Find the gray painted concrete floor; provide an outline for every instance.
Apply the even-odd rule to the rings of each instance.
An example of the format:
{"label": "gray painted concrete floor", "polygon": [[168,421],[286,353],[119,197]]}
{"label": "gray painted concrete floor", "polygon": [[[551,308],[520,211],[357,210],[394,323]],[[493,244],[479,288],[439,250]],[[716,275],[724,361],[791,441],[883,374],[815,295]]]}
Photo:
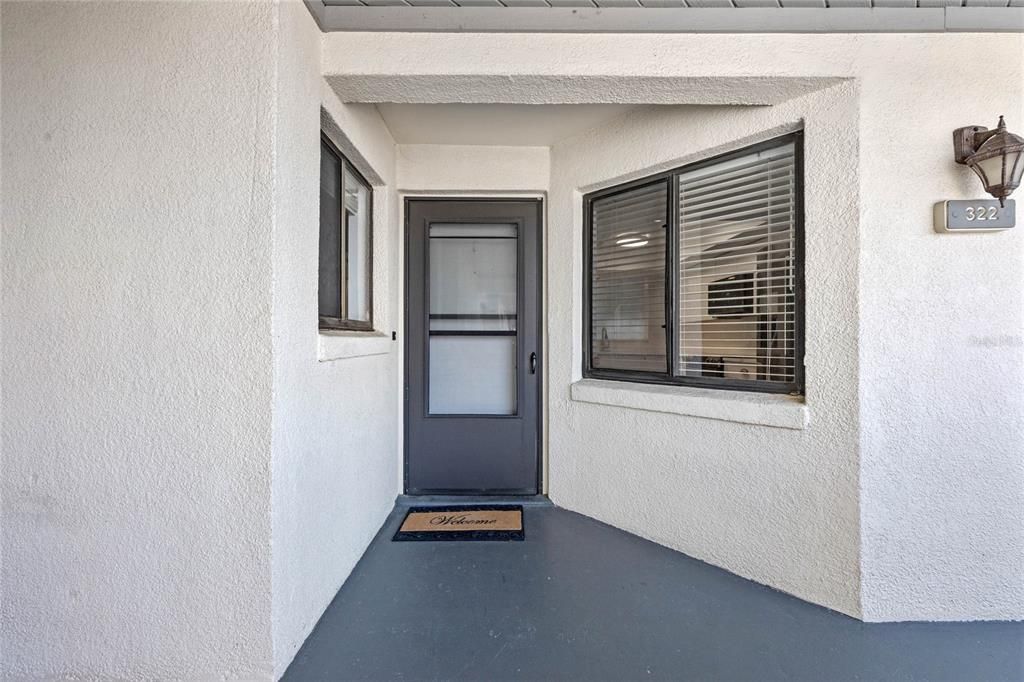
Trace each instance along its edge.
{"label": "gray painted concrete floor", "polygon": [[926,623],[868,624],[804,602],[572,512],[536,504],[525,508],[525,542],[390,542],[405,510],[397,506],[284,675],[286,682],[313,680],[758,680],[940,680],[971,681],[1024,680],[1024,623]]}

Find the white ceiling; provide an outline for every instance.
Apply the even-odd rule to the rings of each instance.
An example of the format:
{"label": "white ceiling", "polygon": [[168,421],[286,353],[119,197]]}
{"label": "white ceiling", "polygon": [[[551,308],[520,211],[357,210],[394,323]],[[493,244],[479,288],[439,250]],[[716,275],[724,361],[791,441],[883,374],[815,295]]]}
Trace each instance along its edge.
{"label": "white ceiling", "polygon": [[635,108],[635,105],[615,104],[571,104],[541,105],[517,104],[403,104],[381,103],[377,107],[398,144],[432,144],[548,146],[560,140],[592,129]]}

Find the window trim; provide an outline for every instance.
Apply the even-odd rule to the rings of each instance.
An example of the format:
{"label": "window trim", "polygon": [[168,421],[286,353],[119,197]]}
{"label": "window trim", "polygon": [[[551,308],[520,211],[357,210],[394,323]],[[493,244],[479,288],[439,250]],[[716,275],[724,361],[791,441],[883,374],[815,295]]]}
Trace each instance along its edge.
{"label": "window trim", "polygon": [[[339,177],[341,187],[337,201],[342,202],[341,215],[344,216],[344,175],[347,168],[367,189],[367,227],[366,264],[368,295],[368,320],[354,320],[343,317],[335,317],[318,315],[318,326],[321,331],[351,331],[370,332],[374,331],[374,292],[373,241],[374,223],[373,219],[374,191],[373,185],[367,181],[365,177],[349,160],[325,132],[321,130],[320,139],[339,161],[341,170]],[[347,231],[342,225],[341,248],[339,259],[341,301],[343,312],[347,310],[347,286],[345,269],[347,248]]]}
{"label": "window trim", "polygon": [[[583,377],[586,378],[777,394],[803,395],[805,388],[805,249],[804,160],[803,129],[645,177],[590,192],[583,196],[583,350]],[[795,275],[794,298],[794,381],[787,384],[714,377],[688,377],[674,375],[678,358],[675,300],[677,295],[679,268],[672,265],[678,263],[679,243],[679,174],[790,143],[794,143],[794,205]],[[592,332],[593,204],[597,200],[660,182],[668,182],[668,212],[666,260],[665,323],[667,364],[665,373],[592,367],[593,336]]]}

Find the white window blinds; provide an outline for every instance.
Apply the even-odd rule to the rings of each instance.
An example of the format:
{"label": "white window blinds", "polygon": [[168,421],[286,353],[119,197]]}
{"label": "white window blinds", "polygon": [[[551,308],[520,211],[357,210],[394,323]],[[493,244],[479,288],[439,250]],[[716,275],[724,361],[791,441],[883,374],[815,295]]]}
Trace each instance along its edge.
{"label": "white window blinds", "polygon": [[678,326],[679,350],[676,373],[682,375],[792,384],[795,379],[795,198],[794,143],[783,145],[679,174],[679,251]]}
{"label": "white window blinds", "polygon": [[666,239],[668,183],[660,182],[626,191],[592,202],[591,334],[592,363],[593,367],[666,372],[667,364],[665,325]]}

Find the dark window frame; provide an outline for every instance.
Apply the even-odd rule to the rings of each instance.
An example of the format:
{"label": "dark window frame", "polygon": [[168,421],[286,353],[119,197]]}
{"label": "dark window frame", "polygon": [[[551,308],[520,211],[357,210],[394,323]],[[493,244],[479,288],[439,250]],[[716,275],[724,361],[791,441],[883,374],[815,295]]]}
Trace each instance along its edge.
{"label": "dark window frame", "polygon": [[[804,395],[805,385],[804,357],[805,353],[805,258],[804,155],[803,134],[800,130],[655,174],[588,193],[583,198],[584,223],[583,228],[584,267],[583,280],[583,376],[587,378],[778,394]],[[784,145],[794,143],[794,238],[795,244],[794,283],[794,381],[788,383],[713,377],[676,376],[679,351],[677,345],[677,294],[679,273],[679,174],[691,171],[743,156]],[[598,200],[659,182],[668,182],[666,270],[665,323],[667,365],[665,372],[596,368],[592,366],[593,336],[592,332],[593,220],[593,203]]]}
{"label": "dark window frame", "polygon": [[341,227],[339,257],[340,297],[343,316],[337,317],[318,315],[319,330],[328,331],[373,331],[373,310],[374,306],[373,291],[374,270],[373,265],[373,233],[374,229],[373,214],[374,188],[359,171],[338,148],[325,132],[321,131],[321,141],[339,162],[339,178],[338,201],[342,203],[340,215],[345,216],[344,199],[344,178],[346,169],[367,189],[367,207],[366,281],[368,305],[368,320],[355,320],[345,317],[348,303],[348,293],[346,268],[348,248],[348,235],[344,223]]}

